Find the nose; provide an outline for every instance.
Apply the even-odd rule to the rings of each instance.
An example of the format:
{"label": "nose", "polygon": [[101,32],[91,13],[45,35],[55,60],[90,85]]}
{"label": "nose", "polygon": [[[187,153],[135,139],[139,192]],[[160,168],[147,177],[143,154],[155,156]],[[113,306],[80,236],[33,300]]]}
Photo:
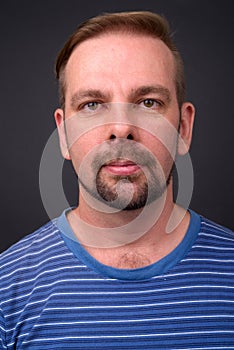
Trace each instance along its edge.
{"label": "nose", "polygon": [[114,114],[111,119],[111,124],[108,125],[108,140],[112,140],[120,138],[124,138],[130,140],[138,141],[139,135],[138,136],[139,131],[137,128],[134,124],[134,120],[132,120],[132,115],[131,111],[127,110],[130,108],[128,106],[124,108],[123,107],[123,106],[118,107],[118,111],[115,105],[115,112],[113,109]]}
{"label": "nose", "polygon": [[112,140],[119,138],[125,138],[131,140],[135,140],[136,142],[136,133],[131,126],[126,124],[120,123],[116,124],[116,123],[112,125],[111,126],[109,132],[109,139]]}

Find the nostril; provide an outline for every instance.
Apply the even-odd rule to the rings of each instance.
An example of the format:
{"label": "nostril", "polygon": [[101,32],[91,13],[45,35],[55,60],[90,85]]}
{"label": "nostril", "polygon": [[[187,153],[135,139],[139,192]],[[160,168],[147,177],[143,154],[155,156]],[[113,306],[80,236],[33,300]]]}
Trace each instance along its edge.
{"label": "nostril", "polygon": [[[132,134],[128,134],[126,138],[129,140],[134,140],[134,138]],[[117,138],[118,137],[114,134],[111,134],[110,136],[110,140],[113,140]]]}

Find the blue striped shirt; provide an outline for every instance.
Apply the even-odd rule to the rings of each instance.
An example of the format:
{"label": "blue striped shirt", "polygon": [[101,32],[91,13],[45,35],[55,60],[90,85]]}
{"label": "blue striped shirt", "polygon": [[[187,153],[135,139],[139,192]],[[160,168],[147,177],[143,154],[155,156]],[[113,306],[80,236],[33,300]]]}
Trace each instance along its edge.
{"label": "blue striped shirt", "polygon": [[232,232],[190,211],[191,217],[190,224],[184,239],[169,255],[152,265],[146,267],[130,270],[116,269],[102,264],[89,255],[79,243],[74,241],[72,233],[64,213],[56,220],[50,222],[32,234],[26,237],[0,255],[0,300],[1,304],[0,317],[0,349],[18,350],[79,349],[97,350],[114,349],[128,350],[145,349],[197,350],[234,349],[234,236]]}

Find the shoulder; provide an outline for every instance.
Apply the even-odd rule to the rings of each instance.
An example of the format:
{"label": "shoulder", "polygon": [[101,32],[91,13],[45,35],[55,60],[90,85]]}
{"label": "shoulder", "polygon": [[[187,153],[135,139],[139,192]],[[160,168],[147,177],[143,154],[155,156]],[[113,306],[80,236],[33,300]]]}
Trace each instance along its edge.
{"label": "shoulder", "polygon": [[234,245],[234,232],[228,228],[227,228],[201,216],[201,221],[200,234],[199,232],[200,237],[203,237],[207,239],[205,240],[215,241],[219,241],[221,244],[221,242],[225,244],[225,243],[229,245]]}
{"label": "shoulder", "polygon": [[61,236],[61,233],[57,227],[55,222],[51,221],[31,234],[26,236],[0,255],[0,302],[3,307],[9,307],[7,300],[19,300],[23,303],[27,303],[27,298],[31,295],[33,290],[41,290],[43,285],[44,290],[49,282],[53,284],[54,279],[57,278],[56,271],[65,270],[64,266],[71,266],[72,255]]}
{"label": "shoulder", "polygon": [[33,265],[39,264],[43,257],[49,256],[51,250],[56,251],[56,247],[58,247],[62,242],[59,231],[57,227],[52,220],[46,224],[38,229],[34,232],[26,236],[22,239],[13,245],[7,250],[0,254],[0,277],[2,276],[11,275],[15,270],[24,268],[26,269]]}
{"label": "shoulder", "polygon": [[203,263],[206,261],[210,263],[214,267],[215,264],[221,268],[227,268],[228,265],[233,271],[234,265],[234,261],[233,257],[234,249],[234,233],[229,229],[216,223],[201,216],[201,223],[197,238],[193,246],[192,252],[193,258],[195,258]]}

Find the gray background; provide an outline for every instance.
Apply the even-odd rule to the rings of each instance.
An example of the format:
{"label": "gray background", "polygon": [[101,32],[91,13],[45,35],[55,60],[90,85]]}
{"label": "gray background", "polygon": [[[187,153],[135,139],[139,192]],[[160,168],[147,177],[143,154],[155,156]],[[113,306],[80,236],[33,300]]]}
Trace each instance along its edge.
{"label": "gray background", "polygon": [[[234,13],[232,0],[193,1],[189,0],[142,0],[96,1],[63,0],[31,1],[22,0],[1,2],[0,17],[0,29],[1,107],[1,233],[0,250],[5,250],[10,245],[48,221],[48,217],[43,206],[40,196],[38,177],[41,155],[48,138],[55,128],[52,111],[58,106],[57,87],[53,72],[54,59],[67,38],[75,29],[80,22],[102,12],[129,10],[151,10],[165,15],[169,21],[174,32],[177,45],[181,51],[185,62],[187,79],[188,99],[194,102],[197,109],[194,137],[191,152],[195,174],[195,185],[191,208],[217,222],[234,229],[233,212],[233,153],[234,99],[233,88],[234,76],[233,21]],[[64,167],[64,184],[71,205],[76,203],[76,181],[67,162]]]}

